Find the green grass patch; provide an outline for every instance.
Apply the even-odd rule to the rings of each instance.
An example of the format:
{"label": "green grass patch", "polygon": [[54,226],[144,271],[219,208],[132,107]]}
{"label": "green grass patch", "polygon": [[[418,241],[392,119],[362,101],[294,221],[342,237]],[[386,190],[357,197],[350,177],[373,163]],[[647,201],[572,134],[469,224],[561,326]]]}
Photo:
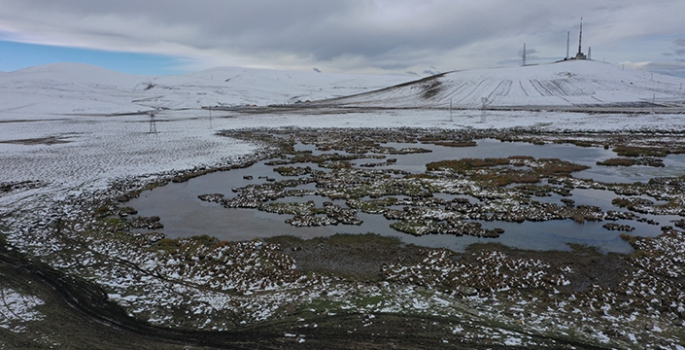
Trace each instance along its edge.
{"label": "green grass patch", "polygon": [[338,233],[328,238],[328,243],[334,245],[362,244],[374,243],[378,244],[387,245],[397,245],[401,243],[400,239],[395,237],[388,237],[373,233],[357,234]]}
{"label": "green grass patch", "polygon": [[667,156],[669,152],[667,149],[663,148],[638,147],[634,146],[617,146],[612,149],[618,155],[622,157],[658,157],[662,158]]}
{"label": "green grass patch", "polygon": [[597,165],[606,166],[632,166],[636,164],[638,162],[634,159],[626,158],[612,158],[604,161],[600,161],[596,162]]}
{"label": "green grass patch", "polygon": [[449,169],[461,173],[478,168],[509,165],[510,161],[506,158],[487,158],[483,159],[471,158],[463,158],[465,159],[453,160],[446,160],[427,163],[426,167],[428,171],[442,170]]}
{"label": "green grass patch", "polygon": [[453,147],[457,148],[466,147],[476,147],[477,143],[473,141],[441,141],[437,142],[434,142],[435,145],[447,147]]}

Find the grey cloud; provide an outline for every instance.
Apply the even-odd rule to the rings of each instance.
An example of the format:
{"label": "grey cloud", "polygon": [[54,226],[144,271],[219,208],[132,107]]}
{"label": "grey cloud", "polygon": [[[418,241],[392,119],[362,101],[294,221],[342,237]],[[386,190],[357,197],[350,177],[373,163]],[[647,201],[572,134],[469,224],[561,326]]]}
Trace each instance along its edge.
{"label": "grey cloud", "polygon": [[[572,49],[580,16],[586,15],[584,39],[593,46],[631,37],[638,28],[651,36],[671,29],[666,26],[681,25],[682,21],[662,15],[659,21],[642,25],[640,19],[654,15],[654,10],[669,13],[685,12],[685,5],[677,0],[656,0],[661,6],[644,7],[640,0],[607,1],[581,0],[570,2],[557,2],[492,0],[479,2],[468,1],[352,0],[325,1],[315,0],[272,1],[204,0],[189,1],[171,0],[126,0],[106,1],[78,0],[0,0],[0,32],[13,33],[19,40],[91,47],[102,49],[160,53],[198,59],[210,57],[235,58],[246,64],[281,66],[291,65],[329,67],[354,70],[369,67],[383,70],[418,71],[435,62],[441,67],[450,69],[512,61],[521,56],[522,43],[527,42],[529,59],[565,53],[566,31],[572,31]],[[685,37],[674,41],[678,48],[685,45]]]}
{"label": "grey cloud", "polygon": [[[671,50],[671,52],[665,53],[664,56],[685,56],[685,38],[678,38],[674,40],[673,41],[673,46]],[[676,59],[677,62],[679,62],[679,59]]]}

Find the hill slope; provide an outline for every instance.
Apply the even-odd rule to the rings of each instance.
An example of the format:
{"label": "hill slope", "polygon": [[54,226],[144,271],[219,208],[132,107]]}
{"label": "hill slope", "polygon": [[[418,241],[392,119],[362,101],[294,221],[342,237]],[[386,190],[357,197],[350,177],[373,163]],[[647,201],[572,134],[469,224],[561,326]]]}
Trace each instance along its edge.
{"label": "hill slope", "polygon": [[129,75],[94,66],[74,63],[60,63],[29,68],[0,75],[0,113],[27,114],[83,114],[128,113],[155,108],[190,109],[219,105],[230,106],[253,104],[261,105],[338,97],[381,88],[407,81],[407,77],[397,75],[375,76],[305,72],[289,72],[261,69],[221,67],[186,75],[161,77]]}
{"label": "hill slope", "polygon": [[468,108],[477,108],[482,106],[482,98],[487,98],[490,106],[503,107],[514,106],[518,107],[531,106],[582,106],[638,104],[655,100],[664,105],[682,104],[685,99],[685,91],[679,89],[684,79],[645,72],[625,70],[607,63],[592,61],[568,61],[551,64],[521,67],[475,70],[450,72],[417,81],[363,94],[324,101],[324,103],[342,106],[389,107],[399,108],[406,107],[418,108],[448,106],[451,100],[455,107]]}
{"label": "hill slope", "polygon": [[226,67],[216,68],[186,75],[161,77],[129,75],[85,64],[63,63],[36,67],[0,74],[0,117],[12,114],[14,118],[35,117],[43,115],[132,113],[158,108],[179,110],[184,109],[198,109],[204,106],[228,106],[288,104],[298,101],[317,100],[314,105],[332,105],[344,107],[415,108],[448,107],[451,101],[455,108],[481,108],[482,98],[487,98],[489,106],[519,108],[553,106],[629,106],[650,105],[653,99],[660,105],[669,107],[685,105],[685,91],[680,88],[685,79],[644,72],[625,70],[609,64],[593,61],[570,61],[545,65],[450,72],[407,83],[407,76],[385,76],[276,71],[272,70]]}

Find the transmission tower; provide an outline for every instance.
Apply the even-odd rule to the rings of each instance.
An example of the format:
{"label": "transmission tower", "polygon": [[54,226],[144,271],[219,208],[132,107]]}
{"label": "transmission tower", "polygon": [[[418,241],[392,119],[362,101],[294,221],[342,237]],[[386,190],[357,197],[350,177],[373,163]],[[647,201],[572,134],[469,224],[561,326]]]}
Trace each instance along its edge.
{"label": "transmission tower", "polygon": [[150,118],[149,133],[157,133],[157,131],[155,119],[155,111],[151,111],[148,113]]}
{"label": "transmission tower", "polygon": [[487,97],[483,97],[481,98],[482,104],[482,108],[481,123],[486,123],[486,106],[488,102],[488,98]]}

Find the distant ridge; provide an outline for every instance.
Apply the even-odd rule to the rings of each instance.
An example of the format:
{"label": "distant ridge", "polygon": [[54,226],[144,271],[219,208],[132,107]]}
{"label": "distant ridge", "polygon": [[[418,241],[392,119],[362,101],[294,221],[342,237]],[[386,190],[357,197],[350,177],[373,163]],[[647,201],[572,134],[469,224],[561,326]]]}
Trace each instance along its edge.
{"label": "distant ridge", "polygon": [[289,104],[348,95],[378,89],[410,80],[406,75],[382,75],[336,74],[312,72],[297,72],[231,67],[220,67],[185,75],[173,76],[150,76],[125,74],[92,65],[77,63],[56,63],[0,74],[0,113],[10,111],[15,114],[118,114],[149,110],[153,108],[174,109],[199,109],[206,106],[216,106],[233,107],[251,105]]}

